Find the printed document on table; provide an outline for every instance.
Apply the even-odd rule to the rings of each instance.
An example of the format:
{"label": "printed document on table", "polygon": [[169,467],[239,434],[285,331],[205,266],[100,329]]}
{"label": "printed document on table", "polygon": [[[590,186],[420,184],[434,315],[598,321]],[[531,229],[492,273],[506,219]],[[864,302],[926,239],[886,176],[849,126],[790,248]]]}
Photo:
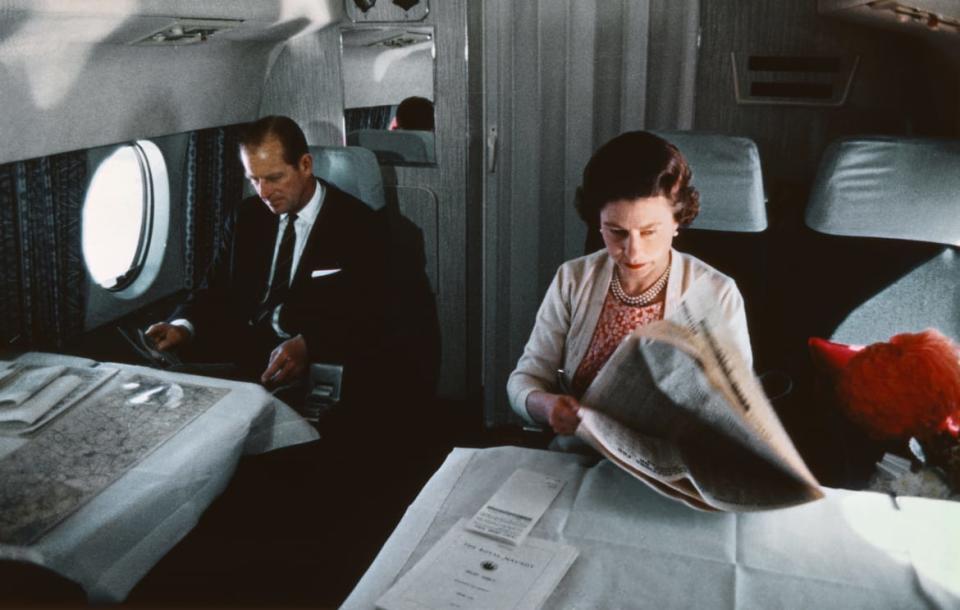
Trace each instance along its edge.
{"label": "printed document on table", "polygon": [[470,521],[466,528],[473,531],[510,544],[522,544],[526,537],[563,487],[564,480],[523,469],[517,469]]}
{"label": "printed document on table", "polygon": [[509,608],[517,610],[533,610],[540,607],[557,586],[578,555],[577,549],[568,545],[532,538],[517,546],[500,543],[463,529],[467,521],[463,518],[407,573],[377,601],[377,608],[384,610],[416,610],[457,608],[461,610],[475,610],[497,608]]}

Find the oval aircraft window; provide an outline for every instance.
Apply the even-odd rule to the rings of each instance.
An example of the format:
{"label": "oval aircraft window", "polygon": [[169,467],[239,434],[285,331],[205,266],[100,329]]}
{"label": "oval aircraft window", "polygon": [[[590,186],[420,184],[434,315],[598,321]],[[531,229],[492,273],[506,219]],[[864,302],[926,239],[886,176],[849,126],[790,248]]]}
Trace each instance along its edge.
{"label": "oval aircraft window", "polygon": [[[88,187],[82,213],[82,247],[85,261],[92,278],[101,286],[109,290],[118,291],[130,286],[137,278],[144,266],[150,246],[155,210],[158,204],[165,209],[167,202],[156,202],[157,193],[168,194],[165,182],[167,173],[162,154],[153,143],[145,140],[117,148],[99,164]],[[163,188],[157,188],[158,181],[163,183]]]}

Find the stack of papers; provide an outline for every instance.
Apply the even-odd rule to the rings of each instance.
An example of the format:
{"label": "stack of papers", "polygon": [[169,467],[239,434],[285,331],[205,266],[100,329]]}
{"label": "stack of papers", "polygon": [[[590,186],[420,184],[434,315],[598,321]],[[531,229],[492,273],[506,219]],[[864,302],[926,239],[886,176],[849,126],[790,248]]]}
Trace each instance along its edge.
{"label": "stack of papers", "polygon": [[504,608],[532,610],[541,607],[559,583],[577,556],[575,547],[541,539],[527,538],[522,545],[511,545],[465,530],[465,518],[456,525],[406,574],[377,601],[377,607],[386,610],[413,610],[458,608],[462,610]]}
{"label": "stack of papers", "polygon": [[0,368],[0,434],[17,435],[33,432],[51,420],[58,414],[79,401],[115,373],[117,369],[56,366],[40,367],[13,365]]}
{"label": "stack of papers", "polygon": [[29,399],[37,394],[57,378],[64,374],[66,367],[62,366],[55,366],[35,368],[23,367],[14,365],[4,370],[0,377],[0,408],[18,407],[22,405]]}
{"label": "stack of papers", "polygon": [[377,607],[386,610],[413,610],[458,608],[462,610],[500,608],[535,610],[550,596],[577,557],[577,549],[569,545],[527,536],[565,484],[562,480],[519,468],[471,520],[462,519],[407,573],[396,582],[377,602]]}

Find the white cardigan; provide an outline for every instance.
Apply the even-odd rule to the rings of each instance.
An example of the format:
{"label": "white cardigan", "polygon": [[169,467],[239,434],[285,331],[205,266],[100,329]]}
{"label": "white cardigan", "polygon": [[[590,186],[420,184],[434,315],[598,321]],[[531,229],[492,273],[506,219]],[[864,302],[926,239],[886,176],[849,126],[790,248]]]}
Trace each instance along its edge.
{"label": "white cardigan", "polygon": [[[556,392],[556,370],[563,367],[571,377],[576,371],[590,344],[608,291],[615,264],[604,249],[592,254],[565,262],[559,268],[540,306],[533,330],[522,355],[507,382],[507,390],[512,409],[529,423],[534,423],[526,410],[526,398],[535,390]],[[703,282],[711,283],[724,319],[729,321],[731,333],[748,365],[752,366],[752,354],[742,296],[733,280],[695,257],[673,250],[663,312],[664,318],[670,317],[684,296],[693,286]]]}

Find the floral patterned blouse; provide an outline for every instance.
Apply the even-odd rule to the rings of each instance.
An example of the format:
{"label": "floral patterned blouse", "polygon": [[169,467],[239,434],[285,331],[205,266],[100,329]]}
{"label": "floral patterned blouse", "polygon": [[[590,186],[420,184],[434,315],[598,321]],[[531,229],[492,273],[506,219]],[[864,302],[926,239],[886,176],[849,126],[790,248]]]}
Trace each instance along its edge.
{"label": "floral patterned blouse", "polygon": [[572,389],[576,397],[581,396],[600,370],[616,349],[620,342],[635,329],[663,318],[663,300],[641,307],[624,304],[614,296],[612,290],[608,290],[599,319],[588,349],[573,377]]}

